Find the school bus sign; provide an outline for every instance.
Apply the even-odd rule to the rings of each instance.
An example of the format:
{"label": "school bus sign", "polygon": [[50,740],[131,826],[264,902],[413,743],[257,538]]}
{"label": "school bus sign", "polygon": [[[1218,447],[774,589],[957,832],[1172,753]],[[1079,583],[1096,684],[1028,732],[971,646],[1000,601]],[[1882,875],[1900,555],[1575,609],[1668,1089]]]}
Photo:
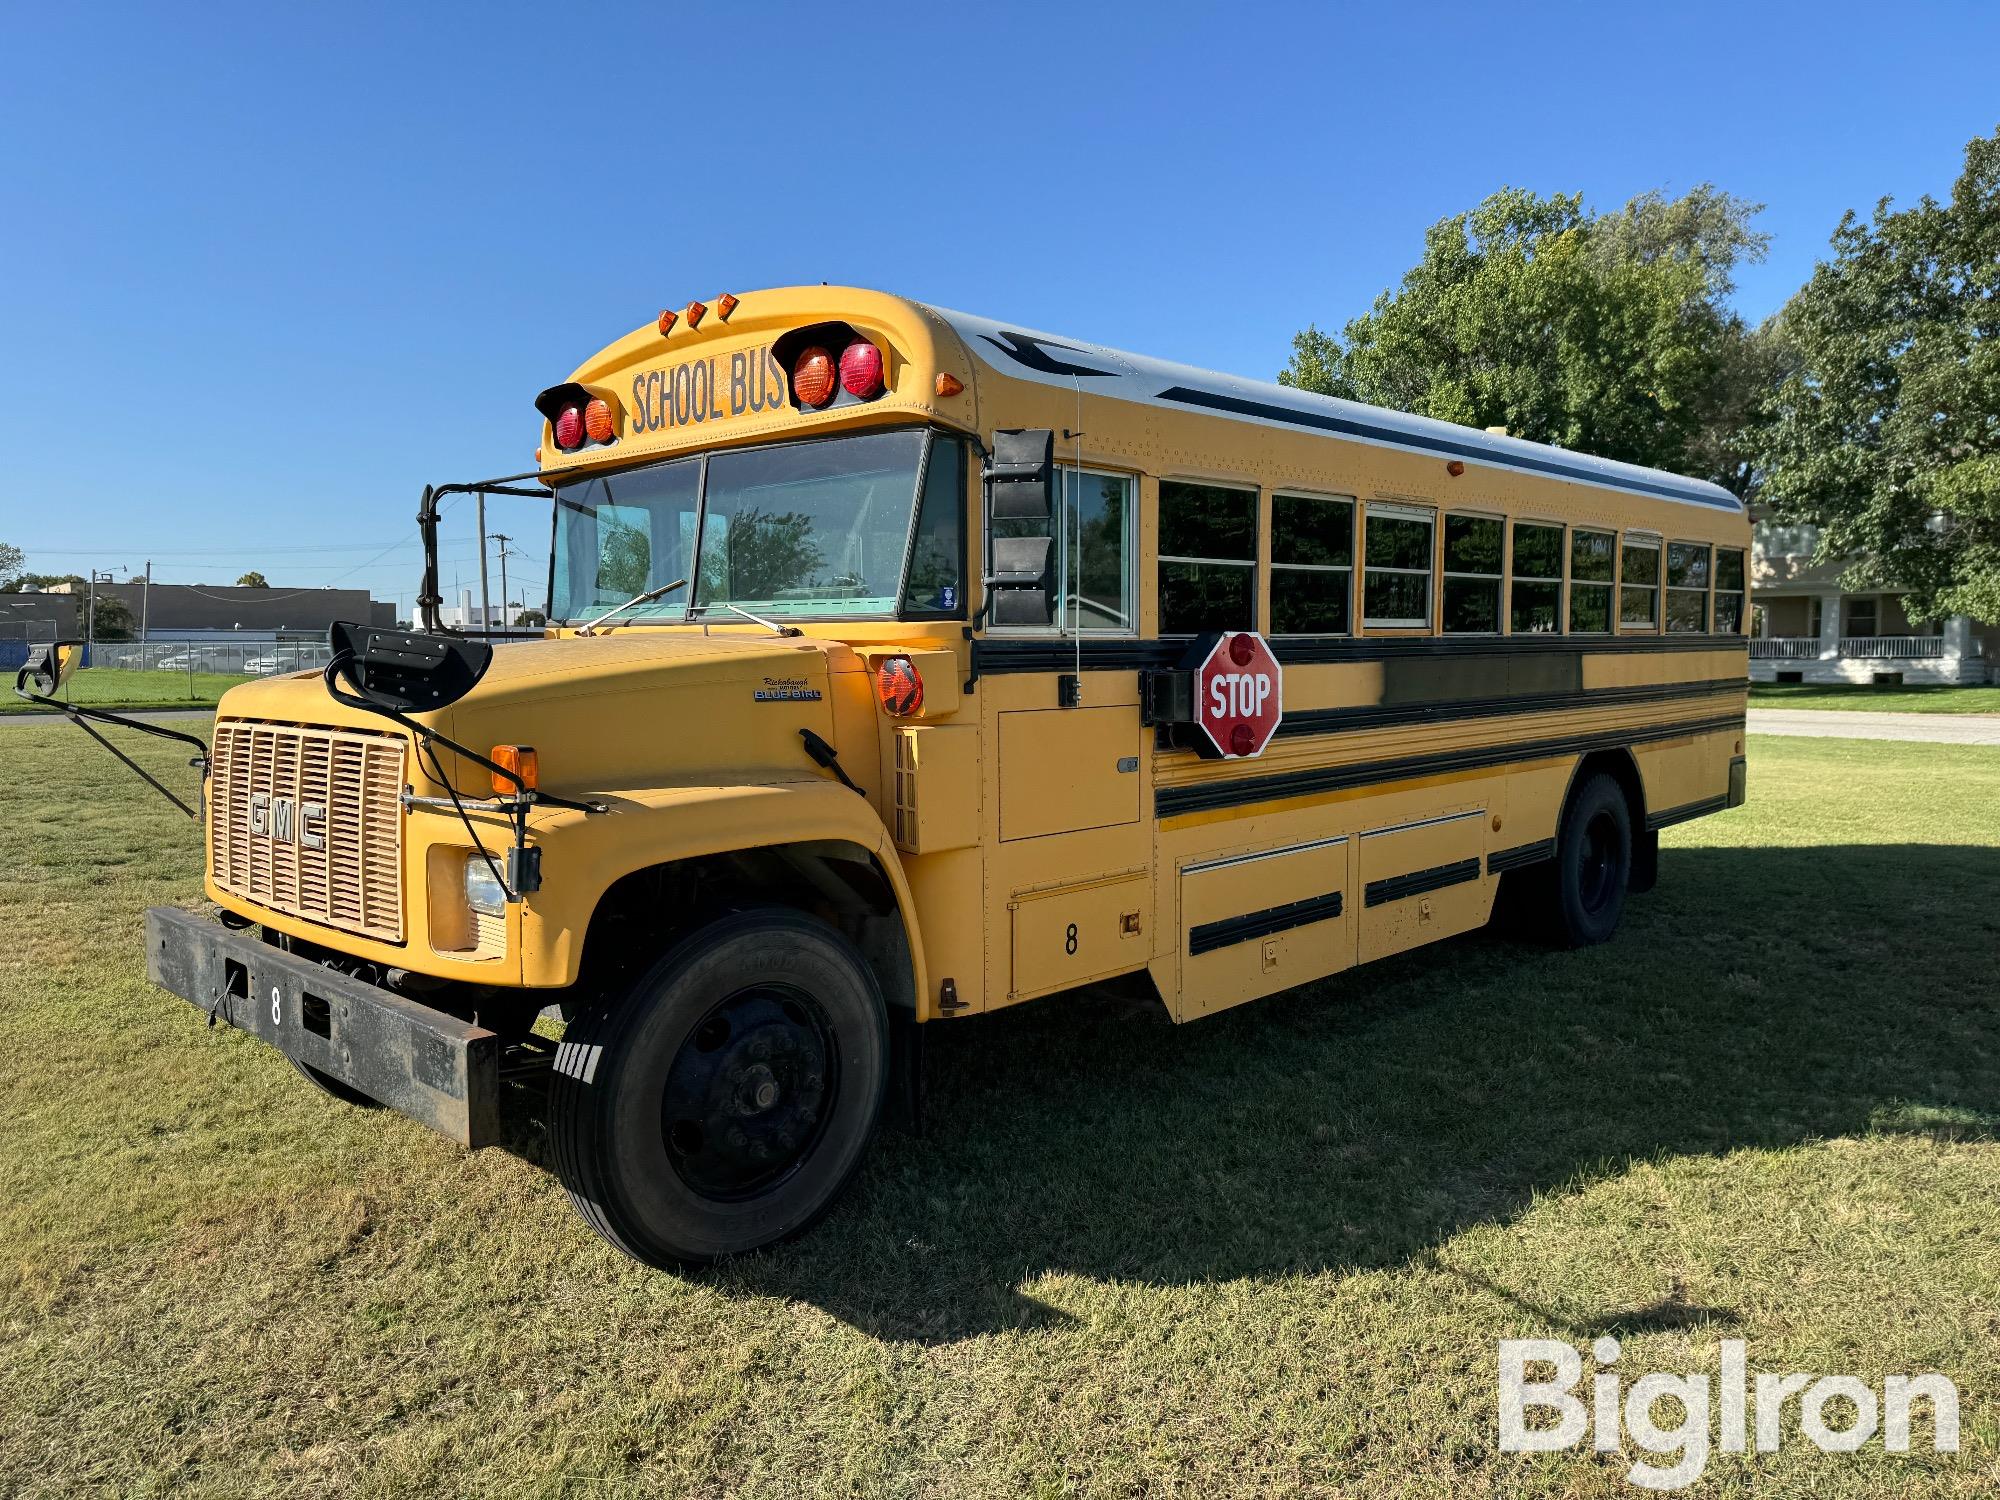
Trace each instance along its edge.
{"label": "school bus sign", "polygon": [[1268,643],[1256,632],[1232,632],[1219,635],[1195,668],[1195,721],[1219,758],[1251,758],[1262,754],[1282,720],[1282,669]]}

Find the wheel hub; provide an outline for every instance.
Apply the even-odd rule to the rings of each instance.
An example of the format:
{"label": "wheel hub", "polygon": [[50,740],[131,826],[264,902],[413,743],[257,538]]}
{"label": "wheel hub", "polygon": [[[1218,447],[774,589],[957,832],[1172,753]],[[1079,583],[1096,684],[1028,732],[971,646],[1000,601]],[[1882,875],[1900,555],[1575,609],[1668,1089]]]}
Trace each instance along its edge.
{"label": "wheel hub", "polygon": [[741,991],[716,1005],[691,1032],[668,1072],[662,1099],[662,1130],[669,1160],[688,1187],[709,1198],[732,1199],[764,1191],[795,1169],[809,1153],[828,1114],[835,1081],[829,1028],[815,1001],[797,992],[771,986]]}

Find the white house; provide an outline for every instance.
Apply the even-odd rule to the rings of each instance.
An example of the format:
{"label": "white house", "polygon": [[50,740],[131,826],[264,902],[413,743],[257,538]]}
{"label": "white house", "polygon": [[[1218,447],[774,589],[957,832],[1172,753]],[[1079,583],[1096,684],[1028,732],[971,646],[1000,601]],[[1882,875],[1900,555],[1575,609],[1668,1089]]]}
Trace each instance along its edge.
{"label": "white house", "polygon": [[1848,594],[1839,585],[1845,563],[1813,563],[1818,528],[1762,521],[1754,528],[1752,554],[1752,630],[1749,673],[1753,682],[1983,684],[2000,666],[2000,627],[1976,624],[1963,615],[1939,622],[1912,621],[1903,610],[1903,596],[1895,590]]}

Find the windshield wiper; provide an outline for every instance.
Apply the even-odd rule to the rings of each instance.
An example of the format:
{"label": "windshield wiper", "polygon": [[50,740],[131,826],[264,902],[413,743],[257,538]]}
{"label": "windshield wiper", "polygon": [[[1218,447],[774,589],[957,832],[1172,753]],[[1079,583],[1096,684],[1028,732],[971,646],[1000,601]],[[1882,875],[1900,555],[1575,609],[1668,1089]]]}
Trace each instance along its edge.
{"label": "windshield wiper", "polygon": [[596,629],[617,615],[636,606],[653,601],[675,590],[686,586],[688,580],[683,578],[638,595],[620,604],[579,628],[576,633],[580,636],[591,636]]}
{"label": "windshield wiper", "polygon": [[727,601],[723,601],[721,606],[737,615],[747,619],[770,630],[781,637],[797,637],[803,634],[800,628],[793,626],[784,626],[770,619],[753,613]]}

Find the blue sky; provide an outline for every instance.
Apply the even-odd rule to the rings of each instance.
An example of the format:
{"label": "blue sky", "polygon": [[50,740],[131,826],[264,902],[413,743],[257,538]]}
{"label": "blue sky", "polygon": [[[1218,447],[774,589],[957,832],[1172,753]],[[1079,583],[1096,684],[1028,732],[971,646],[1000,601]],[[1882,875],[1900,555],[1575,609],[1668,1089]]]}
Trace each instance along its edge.
{"label": "blue sky", "polygon": [[[253,566],[281,585],[362,584],[408,608],[416,569],[412,517],[421,485],[528,468],[538,432],[529,399],[603,344],[689,298],[794,281],[854,282],[1245,375],[1272,377],[1305,322],[1338,328],[1415,260],[1426,225],[1509,183],[1613,206],[1649,186],[1677,192],[1705,179],[1764,204],[1771,258],[1741,278],[1741,310],[1764,317],[1807,275],[1843,209],[1948,192],[1965,140],[2000,124],[2000,11],[1981,5],[1372,6],[1198,7],[742,6],[53,7],[12,1],[0,65],[0,143],[9,212],[0,245],[0,400],[7,453],[0,528],[40,572],[153,567],[156,580],[224,583]],[[472,577],[474,545],[463,529],[446,546],[446,576]],[[526,512],[501,516],[535,561],[546,549]]]}

